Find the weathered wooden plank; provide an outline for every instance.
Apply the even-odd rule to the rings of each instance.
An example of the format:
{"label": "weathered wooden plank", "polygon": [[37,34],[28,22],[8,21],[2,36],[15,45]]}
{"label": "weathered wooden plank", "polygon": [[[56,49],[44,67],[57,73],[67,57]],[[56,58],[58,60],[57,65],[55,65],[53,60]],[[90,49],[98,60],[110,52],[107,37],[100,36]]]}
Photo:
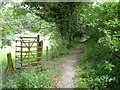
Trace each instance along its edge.
{"label": "weathered wooden plank", "polygon": [[[32,59],[30,58],[34,59],[38,57],[29,57],[31,58],[26,57],[24,58],[22,58],[22,60],[27,59]],[[16,59],[20,59],[20,57],[16,57]]]}
{"label": "weathered wooden plank", "polygon": [[23,61],[21,62],[25,62],[24,61],[29,59],[30,60],[34,60],[36,58],[24,58],[22,59]]}
{"label": "weathered wooden plank", "polygon": [[22,38],[34,38],[34,39],[38,37],[19,37]]}
{"label": "weathered wooden plank", "polygon": [[32,60],[34,60],[38,58],[41,59],[43,57],[37,57],[33,58],[35,57],[31,57],[29,58],[23,58],[23,60],[29,60],[27,59]]}
{"label": "weathered wooden plank", "polygon": [[[30,63],[33,62],[41,62],[36,60],[38,59],[36,58],[32,59],[30,59]],[[26,58],[24,61],[23,59],[23,63],[27,63],[28,62]],[[18,63],[20,63],[19,59],[17,62]],[[39,58],[41,58],[40,56]]]}
{"label": "weathered wooden plank", "polygon": [[[37,56],[37,54],[33,54],[31,55],[29,56],[34,57],[32,55]],[[21,55],[17,55],[16,58],[19,57],[19,59]],[[30,55],[22,55],[23,57],[26,56],[26,57]]]}
{"label": "weathered wooden plank", "polygon": [[[21,56],[21,55],[18,55],[14,57],[17,59],[22,57]],[[31,54],[30,56],[34,58],[35,58],[36,57],[37,59],[37,54],[32,54],[35,56],[33,57]],[[23,58],[26,56],[27,59],[28,55],[23,55],[22,54]]]}
{"label": "weathered wooden plank", "polygon": [[[20,41],[23,43],[33,43],[33,41],[28,42],[30,41]],[[37,41],[34,41],[34,43],[37,43]]]}
{"label": "weathered wooden plank", "polygon": [[[37,52],[37,50],[31,50],[32,54],[34,52]],[[22,53],[28,53],[30,51],[22,51]],[[21,51],[15,51],[19,53],[20,52],[21,54]]]}
{"label": "weathered wooden plank", "polygon": [[[25,41],[30,41],[31,42],[36,41],[38,40],[32,39],[23,39],[24,42]],[[22,40],[22,39],[18,39],[20,40],[16,40],[14,41],[21,42]]]}
{"label": "weathered wooden plank", "polygon": [[[33,46],[30,48],[43,48],[40,46]],[[22,47],[23,48],[27,48],[29,47],[23,46]],[[15,46],[17,47],[21,47],[22,46]]]}
{"label": "weathered wooden plank", "polygon": [[24,58],[21,60],[26,60],[31,59],[29,60],[34,60],[38,58],[41,59],[43,57],[34,57],[36,58],[32,57],[30,58]]}

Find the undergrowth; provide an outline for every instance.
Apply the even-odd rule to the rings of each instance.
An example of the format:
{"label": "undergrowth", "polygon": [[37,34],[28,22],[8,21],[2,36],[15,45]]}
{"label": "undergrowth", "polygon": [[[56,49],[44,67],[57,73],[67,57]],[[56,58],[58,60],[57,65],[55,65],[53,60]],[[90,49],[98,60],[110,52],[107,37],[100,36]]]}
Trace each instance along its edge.
{"label": "undergrowth", "polygon": [[[77,87],[82,88],[89,88],[97,90],[112,90],[114,89],[119,90],[120,86],[119,88],[119,72],[117,70],[119,69],[118,65],[119,65],[118,57],[115,56],[115,55],[110,48],[103,46],[104,45],[100,43],[96,43],[93,41],[96,41],[92,39],[88,41],[85,46],[84,51],[84,60],[80,62],[81,63],[77,65],[78,72],[77,77],[79,79],[77,83]],[[116,61],[118,62],[115,62]]]}
{"label": "undergrowth", "polygon": [[[119,31],[120,25],[119,26],[120,20],[119,15],[118,13],[120,5],[119,3],[110,3],[106,2],[104,3],[100,3],[95,6],[94,6],[90,4],[86,7],[83,6],[84,9],[83,10],[81,13],[83,14],[83,18],[81,14],[81,18],[85,19],[84,20],[80,22],[84,23],[85,20],[86,22],[87,23],[82,25],[84,26],[85,25],[88,31],[85,34],[89,36],[89,39],[86,41],[84,51],[84,60],[80,62],[80,63],[78,66],[78,75],[77,75],[80,79],[77,84],[78,84],[78,87],[80,87],[84,84],[85,87],[88,87],[94,90],[120,90],[120,59],[119,61],[120,55],[120,29]],[[82,29],[86,30],[85,28]],[[86,11],[87,10],[89,11]]]}
{"label": "undergrowth", "polygon": [[3,86],[3,88],[45,88],[50,87],[52,83],[52,79],[49,74],[49,70],[44,70],[40,71],[35,69],[29,68],[29,69],[22,71],[19,73],[18,72],[10,75],[9,78],[9,80],[8,81],[4,81]]}

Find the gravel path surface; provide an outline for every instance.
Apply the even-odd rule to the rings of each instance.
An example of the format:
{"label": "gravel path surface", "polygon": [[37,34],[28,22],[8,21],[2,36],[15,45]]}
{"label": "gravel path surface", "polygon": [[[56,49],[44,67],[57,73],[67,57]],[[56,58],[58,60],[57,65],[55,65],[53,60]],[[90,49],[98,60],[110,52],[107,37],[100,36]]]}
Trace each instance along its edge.
{"label": "gravel path surface", "polygon": [[76,73],[75,66],[79,61],[81,58],[80,54],[81,48],[82,47],[80,43],[77,47],[73,48],[70,52],[70,54],[65,57],[64,58],[64,62],[62,63],[63,71],[62,69],[62,74],[59,78],[59,80],[57,84],[57,87],[60,88],[75,88],[74,84],[74,80],[75,74]]}
{"label": "gravel path surface", "polygon": [[[68,55],[64,57],[59,59],[60,60],[46,62],[44,62],[48,64],[45,65],[45,67],[50,68],[51,72],[51,75],[54,77],[55,85],[52,87],[57,88],[75,88],[74,82],[74,78],[76,73],[75,65],[81,60],[82,60],[82,55],[80,54],[81,50],[82,52],[83,44],[80,44],[78,45],[74,48],[71,49]],[[55,75],[58,74],[60,75]]]}

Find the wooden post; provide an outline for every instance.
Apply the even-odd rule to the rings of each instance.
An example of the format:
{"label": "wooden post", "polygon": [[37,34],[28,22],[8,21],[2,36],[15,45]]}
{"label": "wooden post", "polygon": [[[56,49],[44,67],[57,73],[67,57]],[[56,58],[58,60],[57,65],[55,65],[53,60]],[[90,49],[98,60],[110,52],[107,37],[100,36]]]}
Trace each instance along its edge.
{"label": "wooden post", "polygon": [[39,47],[40,45],[40,52],[39,50],[40,56],[41,57],[42,57],[42,53],[43,47],[43,40],[41,40],[40,43]]}
{"label": "wooden post", "polygon": [[54,51],[56,54],[55,53],[55,58],[57,58],[57,54],[58,54],[57,49],[58,51],[57,46],[55,46],[55,50]]}
{"label": "wooden post", "polygon": [[12,73],[14,70],[14,68],[12,58],[11,53],[8,53],[7,55],[8,67],[10,72]]}
{"label": "wooden post", "polygon": [[[21,58],[21,68],[22,66],[22,39],[20,43],[21,45],[20,44],[21,48],[20,46],[21,49],[21,53],[20,51],[21,55],[20,54]],[[21,37],[20,37],[21,39],[23,38]]]}
{"label": "wooden post", "polygon": [[30,40],[28,43],[28,67],[30,67]]}
{"label": "wooden post", "polygon": [[46,46],[46,61],[48,61],[48,46]]}
{"label": "wooden post", "polygon": [[51,54],[53,60],[54,56],[54,53],[53,46],[51,46],[52,52],[51,51],[52,56]]}
{"label": "wooden post", "polygon": [[14,42],[16,42],[15,51],[15,67],[18,67],[16,66],[17,64],[17,58],[16,60],[17,56],[17,40]]}
{"label": "wooden post", "polygon": [[40,44],[39,39],[39,34],[37,37],[37,60],[40,61],[39,57],[39,53],[40,47],[39,49]]}
{"label": "wooden post", "polygon": [[43,40],[42,40],[38,43],[37,48],[37,60],[40,61],[42,56],[43,43]]}
{"label": "wooden post", "polygon": [[40,41],[41,50],[42,52],[43,46],[43,40]]}

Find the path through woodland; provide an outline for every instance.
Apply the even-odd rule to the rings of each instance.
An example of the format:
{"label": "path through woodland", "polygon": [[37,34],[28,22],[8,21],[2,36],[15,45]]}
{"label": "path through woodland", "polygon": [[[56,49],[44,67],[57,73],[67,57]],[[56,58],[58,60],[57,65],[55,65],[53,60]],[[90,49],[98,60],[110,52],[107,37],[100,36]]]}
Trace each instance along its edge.
{"label": "path through woodland", "polygon": [[45,67],[49,68],[51,71],[51,75],[52,75],[54,79],[54,83],[55,82],[53,87],[58,88],[75,88],[74,81],[75,83],[75,75],[76,71],[75,66],[81,59],[82,61],[82,56],[81,52],[83,47],[83,44],[78,44],[77,46],[71,49],[68,55],[64,57],[59,59],[60,60],[52,61],[47,61]]}

